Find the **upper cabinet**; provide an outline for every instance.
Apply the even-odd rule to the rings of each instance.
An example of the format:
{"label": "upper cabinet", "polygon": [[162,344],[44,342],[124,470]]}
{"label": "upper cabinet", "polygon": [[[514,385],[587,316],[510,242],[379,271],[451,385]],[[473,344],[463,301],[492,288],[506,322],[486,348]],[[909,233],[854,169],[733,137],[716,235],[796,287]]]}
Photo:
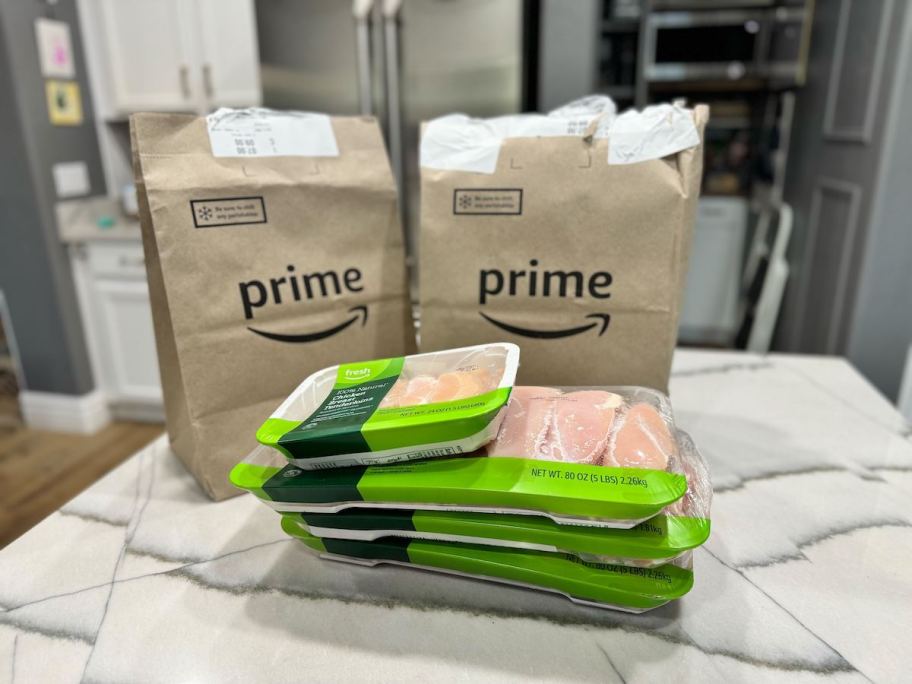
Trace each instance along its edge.
{"label": "upper cabinet", "polygon": [[179,111],[204,113],[221,106],[255,106],[261,104],[261,94],[254,0],[80,0],[79,7],[87,51],[91,63],[100,115],[106,119],[119,119],[138,111]]}
{"label": "upper cabinet", "polygon": [[161,111],[195,111],[199,106],[199,98],[191,84],[193,57],[192,43],[182,34],[187,32],[187,4],[177,0],[99,0],[101,38],[105,47],[109,92],[114,111],[125,113],[150,110]]}
{"label": "upper cabinet", "polygon": [[262,98],[261,94],[258,47],[256,37],[256,20],[253,0],[197,0],[199,26],[206,28],[200,34],[201,62],[201,73],[204,97],[209,107],[213,108],[223,106],[236,107],[260,104]]}

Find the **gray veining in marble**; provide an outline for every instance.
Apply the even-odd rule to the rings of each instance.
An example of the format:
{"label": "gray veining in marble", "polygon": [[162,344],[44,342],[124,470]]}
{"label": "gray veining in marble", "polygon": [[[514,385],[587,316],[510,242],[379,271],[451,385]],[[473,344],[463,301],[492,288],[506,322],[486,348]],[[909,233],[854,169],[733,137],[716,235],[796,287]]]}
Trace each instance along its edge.
{"label": "gray veining in marble", "polygon": [[912,446],[908,427],[894,409],[843,360],[815,357],[769,356],[687,351],[676,356],[671,395],[679,425],[691,433],[710,461],[716,485],[712,540],[695,555],[696,587],[682,601],[639,616],[576,606],[562,597],[394,567],[363,568],[321,560],[280,532],[276,514],[248,496],[210,503],[159,439],[0,553],[0,664],[0,681],[423,681],[668,681],[903,681],[912,669],[912,583],[905,569],[912,567]]}

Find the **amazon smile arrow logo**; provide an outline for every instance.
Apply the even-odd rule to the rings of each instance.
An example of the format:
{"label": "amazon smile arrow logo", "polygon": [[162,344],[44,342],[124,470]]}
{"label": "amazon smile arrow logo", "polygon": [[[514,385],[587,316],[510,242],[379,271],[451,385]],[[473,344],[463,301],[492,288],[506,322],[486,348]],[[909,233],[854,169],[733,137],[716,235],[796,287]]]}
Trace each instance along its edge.
{"label": "amazon smile arrow logo", "polygon": [[[504,297],[529,297],[528,301],[533,302],[540,298],[570,298],[579,303],[582,299],[606,300],[611,297],[610,289],[615,279],[609,271],[601,270],[586,274],[583,270],[541,267],[538,258],[532,258],[524,268],[504,270],[497,268],[479,270],[478,293],[478,305],[483,307],[494,299]],[[521,327],[496,319],[480,310],[479,315],[493,325],[511,334],[534,339],[560,339],[582,334],[597,329],[597,336],[602,336],[608,328],[611,317],[608,313],[591,313],[583,317],[592,321],[581,325],[557,330],[539,330]]]}
{"label": "amazon smile arrow logo", "polygon": [[322,340],[341,332],[352,325],[360,318],[362,327],[367,324],[368,316],[368,311],[367,307],[362,305],[353,307],[348,310],[353,315],[345,321],[337,325],[325,330],[310,333],[290,334],[284,334],[265,331],[248,326],[248,330],[258,335],[275,341],[293,343],[304,343]]}
{"label": "amazon smile arrow logo", "polygon": [[575,327],[557,330],[537,330],[519,327],[498,320],[484,313],[479,311],[480,315],[490,323],[507,332],[524,337],[539,339],[558,339],[581,334],[599,327],[598,336],[602,336],[606,331],[610,322],[610,314],[595,313],[586,315],[586,319],[598,319],[590,323]]}

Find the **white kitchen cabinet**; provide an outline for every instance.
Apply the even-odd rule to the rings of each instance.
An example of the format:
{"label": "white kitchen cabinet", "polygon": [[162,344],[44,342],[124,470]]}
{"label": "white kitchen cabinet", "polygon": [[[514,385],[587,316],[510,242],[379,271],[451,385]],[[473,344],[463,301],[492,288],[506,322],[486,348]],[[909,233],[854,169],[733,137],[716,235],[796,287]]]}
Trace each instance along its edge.
{"label": "white kitchen cabinet", "polygon": [[198,97],[191,85],[193,58],[193,50],[186,30],[188,22],[187,4],[178,0],[99,0],[100,33],[104,38],[110,95],[115,109],[123,113],[150,110],[175,111],[196,111],[199,107]]}
{"label": "white kitchen cabinet", "polygon": [[99,333],[108,393],[112,401],[142,401],[161,402],[162,398],[147,282],[98,278],[94,284],[96,296],[96,329]]}
{"label": "white kitchen cabinet", "polygon": [[259,71],[259,58],[255,27],[256,21],[253,2],[249,0],[196,0],[199,24],[204,29],[200,31],[201,61],[201,72],[206,105],[211,109],[223,106],[236,107],[260,104],[262,98]]}
{"label": "white kitchen cabinet", "polygon": [[97,385],[105,394],[113,414],[118,417],[132,419],[162,420],[163,402],[142,245],[138,240],[93,240],[74,245],[71,250],[73,269],[82,320]]}
{"label": "white kitchen cabinet", "polygon": [[94,86],[97,90],[96,105],[103,118],[117,119],[138,111],[180,111],[205,113],[220,106],[255,106],[261,103],[261,94],[254,0],[80,0],[79,9]]}

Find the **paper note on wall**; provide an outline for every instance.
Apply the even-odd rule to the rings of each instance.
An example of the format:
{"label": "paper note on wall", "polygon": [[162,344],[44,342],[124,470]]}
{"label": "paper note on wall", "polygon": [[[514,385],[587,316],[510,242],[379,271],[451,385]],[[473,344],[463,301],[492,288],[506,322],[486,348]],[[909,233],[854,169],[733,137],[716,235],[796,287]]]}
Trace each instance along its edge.
{"label": "paper note on wall", "polygon": [[52,173],[57,197],[61,199],[87,195],[90,191],[90,182],[87,164],[83,161],[76,161],[72,162],[62,162],[54,164],[52,168]]}
{"label": "paper note on wall", "polygon": [[47,80],[46,85],[46,93],[49,117],[51,124],[59,126],[73,126],[80,125],[83,121],[83,113],[81,101],[81,94],[79,85],[75,82],[52,80]]}
{"label": "paper note on wall", "polygon": [[39,17],[35,22],[36,40],[38,49],[42,75],[49,78],[63,78],[70,79],[75,78],[75,67],[69,25],[63,22]]}

